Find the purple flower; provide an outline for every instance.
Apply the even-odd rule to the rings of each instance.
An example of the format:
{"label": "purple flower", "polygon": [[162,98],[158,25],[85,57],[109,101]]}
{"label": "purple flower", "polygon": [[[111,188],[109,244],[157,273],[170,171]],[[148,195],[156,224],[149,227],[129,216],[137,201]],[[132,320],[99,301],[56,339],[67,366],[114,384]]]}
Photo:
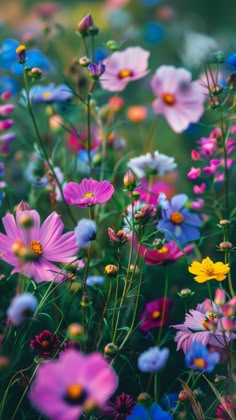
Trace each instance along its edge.
{"label": "purple flower", "polygon": [[179,194],[174,196],[171,200],[168,208],[162,210],[162,219],[158,223],[158,230],[163,231],[164,235],[167,240],[173,239],[173,235],[180,243],[183,243],[196,240],[200,238],[200,233],[199,228],[202,224],[200,217],[196,214],[193,213],[184,207],[188,199],[187,194]]}
{"label": "purple flower", "polygon": [[118,420],[126,420],[129,415],[131,414],[133,409],[135,405],[135,403],[133,399],[130,395],[123,392],[120,395],[116,396],[115,400],[113,401],[109,401],[106,406],[102,412],[103,416],[107,419]]}
{"label": "purple flower", "polygon": [[44,330],[39,334],[34,337],[35,338],[30,341],[30,347],[31,349],[36,351],[37,353],[36,357],[38,358],[42,358],[46,359],[53,355],[53,353],[57,350],[60,343],[61,342],[57,334],[53,334],[48,330]]}
{"label": "purple flower", "polygon": [[74,229],[76,240],[77,246],[80,248],[86,248],[89,244],[89,242],[96,239],[96,233],[97,227],[95,221],[93,220],[82,218],[78,223],[75,229]]}
{"label": "purple flower", "polygon": [[7,311],[7,315],[13,325],[20,325],[30,317],[32,317],[37,307],[38,303],[36,297],[29,293],[23,293],[21,294],[16,296],[12,301]]}
{"label": "purple flower", "polygon": [[89,72],[90,77],[91,77],[96,80],[105,72],[105,65],[101,62],[97,63],[99,64],[93,63],[89,64],[87,68]]}
{"label": "purple flower", "polygon": [[198,81],[192,82],[190,72],[182,68],[177,69],[173,66],[161,66],[154,75],[151,81],[151,86],[153,91],[157,98],[153,103],[154,112],[158,114],[162,114],[175,132],[181,132],[188,128],[189,124],[198,122],[204,110],[204,103],[205,97],[200,87]]}
{"label": "purple flower", "polygon": [[141,372],[156,372],[163,368],[166,363],[169,356],[169,349],[167,348],[160,349],[158,346],[150,348],[149,349],[141,354],[138,359],[138,367]]}
{"label": "purple flower", "polygon": [[148,72],[147,68],[148,64],[148,58],[150,54],[149,52],[139,47],[130,47],[123,51],[118,51],[114,53],[103,61],[105,67],[105,71],[100,83],[103,89],[115,92],[124,90],[126,86],[130,81],[134,81],[139,79],[145,76]]}
{"label": "purple flower", "polygon": [[145,332],[149,331],[150,329],[162,326],[166,324],[167,323],[169,311],[172,305],[172,303],[171,299],[162,297],[147,303],[143,312],[140,319],[144,321],[140,324],[140,329]]}
{"label": "purple flower", "polygon": [[89,206],[106,202],[110,199],[114,192],[114,186],[107,181],[103,181],[99,182],[91,178],[87,180],[85,177],[80,184],[73,182],[69,182],[64,189],[63,192],[65,200],[68,204],[75,205],[82,208]]}
{"label": "purple flower", "polygon": [[78,420],[83,411],[97,407],[103,407],[108,398],[112,395],[116,388],[118,383],[117,376],[113,370],[99,353],[93,353],[89,355],[85,355],[74,349],[70,349],[62,353],[59,359],[47,361],[41,364],[36,374],[35,382],[33,384],[30,391],[30,399],[35,408],[47,416],[50,420]]}
{"label": "purple flower", "polygon": [[220,360],[220,354],[216,352],[211,353],[207,349],[202,343],[198,341],[194,341],[189,351],[186,353],[185,358],[185,363],[187,368],[190,368],[196,370],[210,372],[214,369],[216,365]]}
{"label": "purple flower", "polygon": [[64,225],[59,215],[55,212],[51,213],[40,228],[40,217],[37,211],[33,210],[27,210],[16,212],[16,221],[13,215],[9,213],[4,216],[2,221],[7,235],[0,233],[0,257],[9,264],[14,267],[12,273],[19,272],[27,277],[32,278],[37,282],[48,281],[61,281],[66,278],[61,271],[53,262],[70,263],[78,251],[76,244],[74,232],[62,233]]}

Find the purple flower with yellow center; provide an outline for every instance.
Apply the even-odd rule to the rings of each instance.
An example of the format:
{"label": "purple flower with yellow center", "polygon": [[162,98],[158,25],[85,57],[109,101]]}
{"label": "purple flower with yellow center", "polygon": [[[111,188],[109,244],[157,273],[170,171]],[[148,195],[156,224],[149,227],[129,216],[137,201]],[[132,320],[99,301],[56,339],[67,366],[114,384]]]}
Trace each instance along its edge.
{"label": "purple flower with yellow center", "polygon": [[[68,86],[64,84],[62,84],[56,85],[52,83],[46,86],[39,85],[35,85],[31,88],[30,93],[30,100],[34,103],[41,103],[62,102],[66,101],[72,98],[73,97],[73,93],[72,92]],[[25,104],[26,97],[26,93],[24,89],[22,92],[22,99]]]}
{"label": "purple flower with yellow center", "polygon": [[169,240],[173,239],[173,237],[181,243],[189,242],[196,240],[200,238],[200,233],[199,228],[202,224],[200,217],[196,214],[193,213],[184,207],[188,199],[187,194],[179,194],[174,196],[171,200],[168,209],[162,209],[162,219],[159,221],[157,226],[158,230],[162,231],[166,239]]}
{"label": "purple flower with yellow center", "polygon": [[103,61],[103,63],[105,66],[105,71],[103,75],[102,79],[100,79],[100,83],[103,89],[115,92],[124,90],[128,83],[139,79],[145,76],[148,72],[147,68],[148,66],[148,58],[150,54],[149,52],[139,47],[130,47],[123,51],[119,51],[115,52],[110,56]]}
{"label": "purple flower with yellow center", "polygon": [[220,360],[220,354],[216,352],[212,353],[210,353],[207,349],[202,343],[198,341],[194,341],[192,345],[190,350],[186,353],[185,358],[185,363],[187,368],[190,368],[196,370],[210,372],[214,369],[216,365]]}
{"label": "purple flower with yellow center", "polygon": [[85,355],[74,349],[69,349],[63,352],[58,360],[51,360],[41,364],[37,371],[35,381],[32,386],[29,395],[33,406],[52,420],[78,420],[83,411],[91,410],[96,407],[102,408],[114,392],[118,384],[117,376],[113,370],[105,360],[101,354],[95,353]]}
{"label": "purple flower with yellow center", "polygon": [[66,186],[63,191],[64,197],[66,202],[71,205],[76,205],[82,208],[93,205],[98,204],[104,203],[110,200],[114,192],[114,186],[107,181],[103,181],[99,182],[91,178],[89,179],[84,178],[80,184],[73,182],[69,182]]}
{"label": "purple flower with yellow center", "polygon": [[171,299],[162,297],[164,298],[159,298],[148,303],[147,303],[143,312],[141,315],[141,320],[144,320],[143,321],[140,326],[140,329],[145,332],[149,331],[150,329],[162,326],[166,324],[167,323],[169,311],[172,305],[172,303]]}
{"label": "purple flower with yellow center", "polygon": [[26,210],[24,211],[17,211],[15,220],[13,215],[9,213],[5,215],[2,219],[6,234],[0,233],[0,258],[15,268],[11,271],[20,273],[27,277],[32,278],[37,282],[48,281],[60,281],[65,280],[66,276],[53,262],[57,262],[66,264],[70,263],[74,260],[78,250],[76,243],[74,232],[62,233],[64,226],[59,215],[55,212],[50,214],[40,227],[40,216],[36,210]]}

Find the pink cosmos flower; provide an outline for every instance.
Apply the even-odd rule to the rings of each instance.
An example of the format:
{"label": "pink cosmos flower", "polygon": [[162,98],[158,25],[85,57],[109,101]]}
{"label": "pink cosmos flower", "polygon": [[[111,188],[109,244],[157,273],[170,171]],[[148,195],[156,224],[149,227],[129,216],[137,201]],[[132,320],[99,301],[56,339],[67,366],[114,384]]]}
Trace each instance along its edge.
{"label": "pink cosmos flower", "polygon": [[187,129],[190,123],[196,123],[200,118],[204,110],[204,102],[205,98],[198,81],[192,82],[190,72],[182,68],[178,69],[172,66],[161,66],[154,75],[151,81],[151,86],[153,91],[157,98],[153,103],[153,108],[155,113],[163,115],[175,132],[179,133]]}
{"label": "pink cosmos flower", "polygon": [[187,175],[188,178],[193,180],[194,179],[198,178],[200,176],[201,172],[201,168],[199,168],[191,167],[191,168]]}
{"label": "pink cosmos flower", "polygon": [[194,246],[193,244],[186,245],[183,249],[184,253],[180,250],[180,249],[175,242],[176,241],[171,240],[171,241],[165,243],[162,247],[155,249],[150,249],[148,250],[144,245],[142,246],[140,251],[141,255],[143,255],[146,263],[150,265],[153,265],[168,264],[177,260],[182,257],[185,253],[188,254],[193,250]]}
{"label": "pink cosmos flower", "polygon": [[148,64],[148,58],[150,54],[149,52],[140,47],[130,47],[125,50],[115,52],[103,61],[103,64],[105,64],[105,71],[102,77],[99,81],[103,89],[114,92],[124,90],[126,86],[130,81],[134,81],[139,79],[145,76],[148,72],[147,68]]}
{"label": "pink cosmos flower", "polygon": [[[148,182],[144,179],[142,180],[141,180],[139,185],[135,190],[136,193],[137,191],[140,195],[139,199],[143,202],[157,206],[158,198],[160,192],[164,192],[169,200],[174,193],[174,188],[172,184],[162,180],[155,180],[150,187]],[[176,172],[175,175],[176,177]]]}
{"label": "pink cosmos flower", "polygon": [[75,205],[82,208],[93,205],[103,203],[109,201],[114,192],[114,186],[107,181],[103,181],[99,182],[91,178],[87,180],[85,177],[80,184],[73,182],[69,182],[64,189],[63,192],[65,200],[68,204]]}
{"label": "pink cosmos flower", "polygon": [[99,353],[93,353],[89,355],[85,355],[74,349],[69,349],[62,353],[59,359],[47,361],[41,364],[36,374],[35,382],[33,384],[30,391],[30,399],[34,407],[47,416],[50,420],[78,420],[83,411],[97,407],[102,407],[115,390],[118,384],[117,376],[113,370]]}
{"label": "pink cosmos flower", "polygon": [[144,320],[143,321],[140,326],[140,329],[145,332],[149,331],[150,329],[162,326],[166,324],[168,319],[169,311],[172,305],[172,300],[168,298],[162,297],[148,303],[147,303],[143,312],[141,315],[141,320]]}
{"label": "pink cosmos flower", "polygon": [[184,353],[189,351],[194,341],[197,340],[206,346],[209,344],[215,347],[219,347],[224,348],[227,343],[236,338],[236,334],[224,331],[222,327],[222,323],[223,315],[220,307],[213,303],[207,308],[204,301],[203,303],[197,306],[196,310],[191,309],[185,316],[185,320],[183,324],[172,325],[173,328],[179,330],[176,335],[175,340],[177,343],[177,350],[183,349]]}
{"label": "pink cosmos flower", "polygon": [[74,232],[62,233],[64,225],[59,216],[56,212],[51,213],[40,228],[40,216],[36,210],[26,210],[16,212],[16,221],[13,215],[9,213],[4,216],[2,220],[6,235],[0,232],[0,257],[9,264],[15,267],[11,273],[19,272],[27,277],[32,278],[37,282],[48,281],[54,281],[58,282],[64,280],[65,276],[57,266],[52,263],[57,262],[69,264],[71,262],[78,251],[76,244]]}

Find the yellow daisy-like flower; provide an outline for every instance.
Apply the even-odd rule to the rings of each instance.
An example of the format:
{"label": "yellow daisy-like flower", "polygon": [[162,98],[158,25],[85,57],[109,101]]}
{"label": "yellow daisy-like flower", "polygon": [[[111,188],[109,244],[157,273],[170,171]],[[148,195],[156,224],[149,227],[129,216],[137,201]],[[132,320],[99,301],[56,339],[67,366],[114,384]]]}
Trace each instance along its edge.
{"label": "yellow daisy-like flower", "polygon": [[202,283],[212,279],[214,279],[218,281],[222,281],[226,278],[226,274],[228,273],[230,269],[229,264],[225,264],[221,262],[217,262],[215,263],[208,257],[204,258],[201,263],[197,261],[194,261],[188,268],[189,272],[196,275],[196,277],[194,277],[194,280],[199,283]]}

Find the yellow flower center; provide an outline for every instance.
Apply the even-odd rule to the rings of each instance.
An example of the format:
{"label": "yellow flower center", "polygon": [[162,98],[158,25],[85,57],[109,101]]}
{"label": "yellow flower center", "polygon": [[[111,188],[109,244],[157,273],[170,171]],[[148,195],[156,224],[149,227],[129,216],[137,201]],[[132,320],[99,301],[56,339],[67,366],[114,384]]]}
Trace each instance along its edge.
{"label": "yellow flower center", "polygon": [[26,51],[26,49],[25,45],[19,45],[16,50],[16,54],[20,55],[22,52]]}
{"label": "yellow flower center", "polygon": [[94,196],[95,195],[91,192],[88,192],[84,194],[84,197],[89,198],[93,198]]}
{"label": "yellow flower center", "polygon": [[44,94],[42,95],[44,99],[48,99],[52,97],[52,93],[50,92],[44,92],[46,93],[42,93]]}
{"label": "yellow flower center", "polygon": [[83,400],[83,396],[85,395],[85,392],[82,386],[78,384],[72,384],[67,387],[66,394],[67,398],[71,401],[77,402],[79,403],[82,398]]}
{"label": "yellow flower center", "polygon": [[170,218],[173,223],[179,225],[177,224],[181,224],[184,220],[184,216],[179,212],[177,211],[172,213]]}
{"label": "yellow flower center", "polygon": [[123,79],[129,77],[130,77],[134,74],[133,73],[131,70],[127,69],[124,69],[120,71],[118,75],[119,79]]}
{"label": "yellow flower center", "polygon": [[41,245],[40,241],[38,241],[32,240],[29,246],[31,250],[32,250],[34,254],[41,256],[43,253],[42,245]]}
{"label": "yellow flower center", "polygon": [[204,329],[208,331],[209,329],[208,321],[206,319],[202,321],[202,325]]}
{"label": "yellow flower center", "polygon": [[206,365],[205,360],[201,358],[197,358],[193,360],[193,362],[194,366],[195,366],[201,369],[205,369]]}
{"label": "yellow flower center", "polygon": [[215,274],[214,265],[212,264],[208,266],[205,266],[205,271],[208,276],[211,276]]}
{"label": "yellow flower center", "polygon": [[160,247],[162,248],[157,249],[157,252],[161,254],[168,253],[168,248],[165,246]]}
{"label": "yellow flower center", "polygon": [[175,105],[176,101],[174,96],[171,94],[167,93],[162,95],[162,99],[165,104],[169,106],[171,106]]}
{"label": "yellow flower center", "polygon": [[160,311],[156,310],[155,309],[152,313],[152,318],[155,319],[159,318],[160,314]]}

